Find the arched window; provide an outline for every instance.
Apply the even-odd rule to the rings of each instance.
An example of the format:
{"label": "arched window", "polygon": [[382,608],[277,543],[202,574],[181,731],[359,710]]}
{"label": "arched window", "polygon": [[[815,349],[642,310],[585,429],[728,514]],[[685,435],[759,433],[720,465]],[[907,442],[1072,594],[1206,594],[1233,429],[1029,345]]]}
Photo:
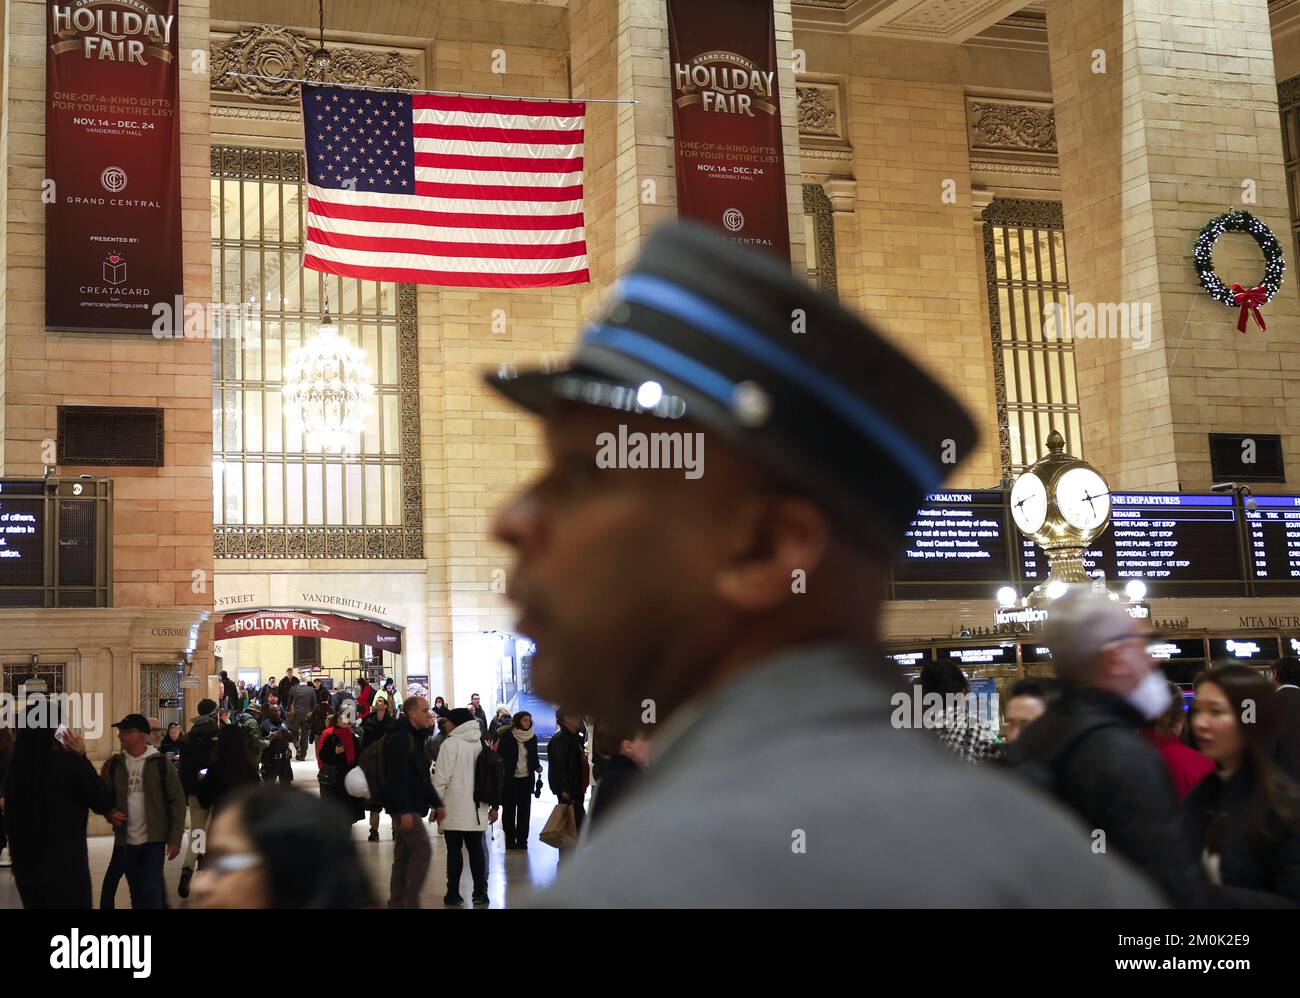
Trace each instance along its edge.
{"label": "arched window", "polygon": [[[214,145],[211,158],[213,300],[227,307],[213,336],[213,475],[214,551],[216,558],[422,558],[418,390],[418,338],[415,287],[327,275],[301,267],[304,197],[302,155],[297,151]],[[282,372],[294,349],[314,334],[327,286],[331,313],[342,335],[364,350],[376,391],[357,452],[331,454],[307,449],[298,421],[282,407]],[[236,317],[233,305],[257,306]]]}
{"label": "arched window", "polygon": [[1009,480],[1046,453],[1046,439],[1053,428],[1065,436],[1067,453],[1083,456],[1073,341],[1066,322],[1061,332],[1044,318],[1051,303],[1066,309],[1069,289],[1061,203],[1049,201],[995,198],[983,212],[983,236],[1003,477]]}

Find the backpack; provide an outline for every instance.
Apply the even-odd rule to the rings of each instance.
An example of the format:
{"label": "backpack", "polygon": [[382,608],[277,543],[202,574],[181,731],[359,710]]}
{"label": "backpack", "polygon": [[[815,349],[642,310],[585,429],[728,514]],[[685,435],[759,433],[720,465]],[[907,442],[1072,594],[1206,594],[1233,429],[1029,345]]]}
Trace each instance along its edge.
{"label": "backpack", "polygon": [[258,722],[248,714],[241,714],[236,717],[236,722],[244,734],[247,754],[254,766],[259,765],[264,747],[260,726]]}
{"label": "backpack", "polygon": [[385,803],[386,782],[385,778],[384,747],[389,735],[385,735],[362,751],[357,761],[357,766],[365,776],[369,790],[370,801],[378,807]]}
{"label": "backpack", "polygon": [[200,780],[200,771],[209,768],[211,764],[213,744],[217,733],[214,726],[198,735],[192,730],[182,738],[180,749],[180,770],[183,786],[187,794],[195,794]]}
{"label": "backpack", "polygon": [[1105,728],[1124,726],[1115,721],[1102,721],[1089,724],[1074,733],[1046,757],[1029,760],[1014,767],[1014,772],[1038,791],[1059,801],[1064,799],[1061,783],[1068,761],[1079,746],[1092,734]]}
{"label": "backpack", "polygon": [[502,802],[504,782],[504,763],[499,753],[484,746],[475,761],[474,776],[473,798],[476,804],[486,804],[493,807],[499,806]]}

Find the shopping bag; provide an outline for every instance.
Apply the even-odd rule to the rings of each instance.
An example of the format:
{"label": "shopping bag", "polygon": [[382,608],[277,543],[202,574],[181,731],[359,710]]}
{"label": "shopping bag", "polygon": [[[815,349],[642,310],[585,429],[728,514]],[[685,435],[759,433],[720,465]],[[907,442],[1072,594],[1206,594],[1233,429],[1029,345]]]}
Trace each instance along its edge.
{"label": "shopping bag", "polygon": [[576,845],[578,840],[575,817],[572,804],[559,803],[554,808],[539,836],[542,842],[558,849],[567,848]]}

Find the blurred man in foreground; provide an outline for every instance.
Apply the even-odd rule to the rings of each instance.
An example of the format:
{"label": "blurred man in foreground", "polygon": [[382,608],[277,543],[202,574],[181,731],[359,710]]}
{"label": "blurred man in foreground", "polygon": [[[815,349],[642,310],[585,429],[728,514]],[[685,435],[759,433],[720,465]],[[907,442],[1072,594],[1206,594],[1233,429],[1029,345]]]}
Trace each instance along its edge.
{"label": "blurred man in foreground", "polygon": [[498,390],[544,417],[551,465],[541,479],[501,510],[495,532],[517,555],[510,593],[520,610],[519,629],[537,642],[532,676],[538,695],[614,725],[660,724],[647,777],[541,900],[558,906],[1155,905],[1157,896],[1117,859],[1094,854],[1078,826],[1002,774],[970,772],[919,732],[890,727],[890,695],[900,688],[872,651],[889,564],[920,501],[975,444],[972,422],[949,394],[871,329],[773,260],[688,223],[657,230],[568,370],[494,378]]}

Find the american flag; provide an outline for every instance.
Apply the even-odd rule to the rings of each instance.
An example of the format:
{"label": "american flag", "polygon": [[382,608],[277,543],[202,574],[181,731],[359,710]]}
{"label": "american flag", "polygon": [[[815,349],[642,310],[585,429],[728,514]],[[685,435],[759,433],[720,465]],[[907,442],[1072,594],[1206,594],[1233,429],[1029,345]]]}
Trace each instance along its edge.
{"label": "american flag", "polygon": [[302,94],[308,177],[308,199],[304,265],[320,271],[363,279],[465,287],[530,288],[589,282],[582,194],[585,104],[378,92],[327,86],[303,86]]}

